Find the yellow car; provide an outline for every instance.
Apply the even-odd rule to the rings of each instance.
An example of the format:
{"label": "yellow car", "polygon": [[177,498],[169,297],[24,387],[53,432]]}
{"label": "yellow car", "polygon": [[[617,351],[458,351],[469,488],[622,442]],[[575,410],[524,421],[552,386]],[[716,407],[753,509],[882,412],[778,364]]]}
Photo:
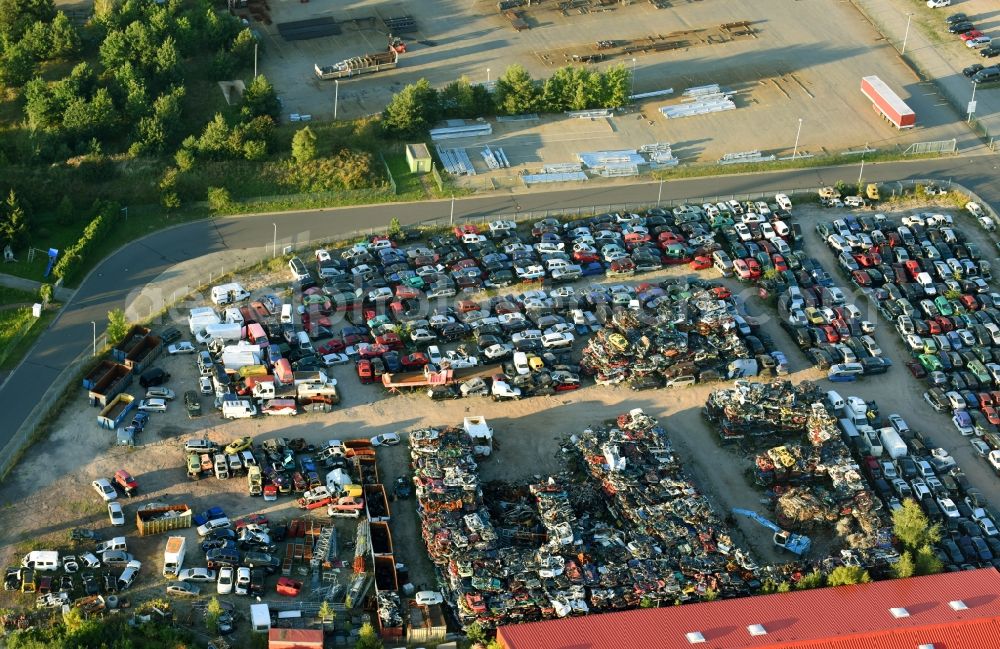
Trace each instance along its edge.
{"label": "yellow car", "polygon": [[817,307],[807,307],[804,311],[807,318],[811,324],[821,325],[826,324],[826,319],[822,312]]}
{"label": "yellow car", "polygon": [[224,453],[228,455],[237,453],[250,448],[252,444],[252,438],[248,436],[234,440],[224,448]]}

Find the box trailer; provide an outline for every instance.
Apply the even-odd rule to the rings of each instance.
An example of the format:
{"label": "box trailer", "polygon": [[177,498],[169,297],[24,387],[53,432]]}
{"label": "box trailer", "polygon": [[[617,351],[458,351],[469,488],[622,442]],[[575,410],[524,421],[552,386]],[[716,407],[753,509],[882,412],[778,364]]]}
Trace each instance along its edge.
{"label": "box trailer", "polygon": [[158,336],[154,335],[147,335],[138,342],[127,354],[124,358],[123,364],[134,372],[139,373],[146,369],[158,358],[162,351],[163,347],[162,339]]}
{"label": "box trailer", "polygon": [[367,512],[369,521],[376,522],[388,522],[390,519],[390,511],[387,498],[383,484],[368,484],[363,486],[364,498],[364,502]]}
{"label": "box trailer", "polygon": [[137,324],[132,326],[126,335],[111,351],[111,355],[113,359],[120,363],[124,363],[126,358],[135,346],[139,344],[150,332],[149,328]]}
{"label": "box trailer", "polygon": [[915,126],[916,115],[914,111],[884,82],[877,75],[863,77],[861,81],[861,91],[873,104],[873,108],[898,129],[911,128]]}
{"label": "box trailer", "polygon": [[155,507],[139,510],[136,515],[136,522],[140,537],[192,527],[192,510],[186,505],[172,505]]}
{"label": "box trailer", "polygon": [[370,522],[369,526],[370,532],[370,540],[373,555],[377,556],[382,555],[393,555],[393,547],[391,533],[388,523],[384,522]]}

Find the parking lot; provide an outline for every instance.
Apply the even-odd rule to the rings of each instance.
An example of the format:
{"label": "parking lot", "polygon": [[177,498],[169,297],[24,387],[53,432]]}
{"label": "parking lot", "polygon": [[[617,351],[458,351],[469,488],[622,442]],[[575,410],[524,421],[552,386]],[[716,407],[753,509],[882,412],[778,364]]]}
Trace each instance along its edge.
{"label": "parking lot", "polygon": [[[88,407],[83,394],[68,404],[48,439],[29,450],[5,491],[5,506],[12,522],[0,536],[7,565],[15,564],[28,549],[68,548],[68,528],[88,526],[107,538],[118,532],[128,535],[129,549],[145,566],[127,596],[139,599],[161,594],[164,583],[159,573],[164,536],[139,537],[134,534],[135,511],[144,503],[186,504],[196,513],[220,506],[232,520],[258,513],[277,523],[296,519],[328,521],[324,508],[308,513],[295,508],[293,497],[281,496],[272,503],[248,496],[246,478],[188,480],[185,476],[184,439],[203,435],[222,445],[247,434],[258,444],[281,436],[321,447],[330,439],[355,440],[391,432],[403,433],[404,445],[376,451],[381,483],[392,486],[396,478],[410,476],[405,437],[409,430],[453,424],[467,416],[486,416],[496,434],[497,452],[480,463],[481,480],[537,481],[561,469],[567,437],[639,406],[662,422],[688,473],[722,515],[734,507],[761,511],[763,492],[746,478],[753,456],[735,446],[720,446],[717,433],[700,415],[709,393],[725,384],[710,382],[679,388],[633,392],[625,381],[616,386],[585,384],[577,390],[553,392],[538,380],[517,383],[532,397],[499,403],[482,396],[440,401],[429,399],[425,389],[388,397],[379,385],[360,385],[354,365],[328,367],[343,401],[329,413],[304,413],[295,418],[267,417],[226,422],[212,409],[209,397],[202,397],[203,416],[189,420],[179,397],[164,413],[153,413],[135,448],[113,446],[113,433],[95,426],[96,409]],[[788,380],[815,380],[824,388],[878,402],[883,417],[895,411],[954,457],[972,484],[997,502],[996,476],[943,414],[934,412],[920,397],[925,387],[904,368],[909,355],[894,333],[860,294],[851,297],[870,320],[879,322],[874,338],[894,365],[888,374],[849,384],[831,384],[780,326],[773,307],[756,297],[756,289],[732,277],[721,280],[751,318],[757,334],[785,353]],[[405,563],[416,588],[434,588],[434,573],[419,540],[419,524],[412,499],[391,503],[397,561]],[[801,225],[805,254],[814,257],[844,289],[849,286],[828,249],[814,231],[815,224],[856,212],[803,205],[794,207],[789,221]],[[127,469],[139,482],[138,494],[124,502],[126,527],[112,529],[103,505],[89,487],[94,478],[109,477],[118,469]],[[650,283],[696,274],[714,280],[719,274],[711,269],[694,272],[684,263],[639,276],[589,277],[571,287],[633,285],[640,280]],[[749,520],[736,519],[736,542],[747,546],[761,563],[787,560],[771,543],[771,533]],[[173,375],[167,385],[179,394],[196,386],[194,355],[164,356],[156,365]],[[244,280],[250,291],[289,296],[287,270],[276,274]],[[648,365],[646,353],[630,363],[628,371],[651,372],[668,381],[681,375],[680,364]],[[957,217],[962,230],[992,256],[992,239],[967,218]],[[335,574],[342,585],[348,581],[352,550],[344,546],[337,558],[345,564]],[[333,521],[341,540],[354,537],[355,520],[343,519]],[[609,367],[595,367],[598,381],[611,384],[618,379]],[[6,606],[24,603],[23,595],[4,593]],[[926,211],[926,205],[916,203],[888,216],[897,219],[906,210]],[[573,357],[578,357],[590,335],[580,335]],[[265,600],[281,602],[269,580]],[[703,364],[694,374],[701,382],[710,378]],[[516,285],[496,291],[499,296],[524,290]],[[199,550],[191,547],[192,565],[198,565]],[[645,293],[641,300],[660,299],[659,293]],[[631,255],[637,263],[643,256],[633,247]],[[194,544],[193,529],[182,533]],[[602,293],[589,288],[580,295]],[[588,356],[600,365],[603,356]]]}

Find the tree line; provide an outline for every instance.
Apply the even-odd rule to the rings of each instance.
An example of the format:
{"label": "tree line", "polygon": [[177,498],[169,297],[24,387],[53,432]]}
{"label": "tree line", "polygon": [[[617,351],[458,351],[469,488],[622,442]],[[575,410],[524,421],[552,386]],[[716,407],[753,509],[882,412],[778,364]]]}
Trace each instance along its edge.
{"label": "tree line", "polygon": [[440,90],[434,88],[424,79],[408,85],[395,94],[382,115],[382,126],[387,133],[399,137],[420,135],[441,119],[454,118],[471,118],[495,115],[511,115],[539,112],[557,113],[566,111],[621,107],[627,104],[630,92],[631,72],[622,64],[603,71],[594,71],[586,68],[567,66],[558,70],[543,82],[535,81],[523,66],[514,64],[508,67],[491,90],[481,84],[472,84],[464,77],[450,83]]}

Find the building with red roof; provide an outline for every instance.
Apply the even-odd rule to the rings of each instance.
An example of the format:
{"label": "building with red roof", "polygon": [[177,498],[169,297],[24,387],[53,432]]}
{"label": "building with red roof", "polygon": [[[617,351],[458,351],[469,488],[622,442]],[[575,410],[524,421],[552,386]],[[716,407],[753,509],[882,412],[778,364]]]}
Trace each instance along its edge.
{"label": "building with red roof", "polygon": [[500,627],[496,636],[505,649],[993,649],[1000,648],[1000,573],[991,568],[886,581],[758,596],[652,609],[643,609]]}

